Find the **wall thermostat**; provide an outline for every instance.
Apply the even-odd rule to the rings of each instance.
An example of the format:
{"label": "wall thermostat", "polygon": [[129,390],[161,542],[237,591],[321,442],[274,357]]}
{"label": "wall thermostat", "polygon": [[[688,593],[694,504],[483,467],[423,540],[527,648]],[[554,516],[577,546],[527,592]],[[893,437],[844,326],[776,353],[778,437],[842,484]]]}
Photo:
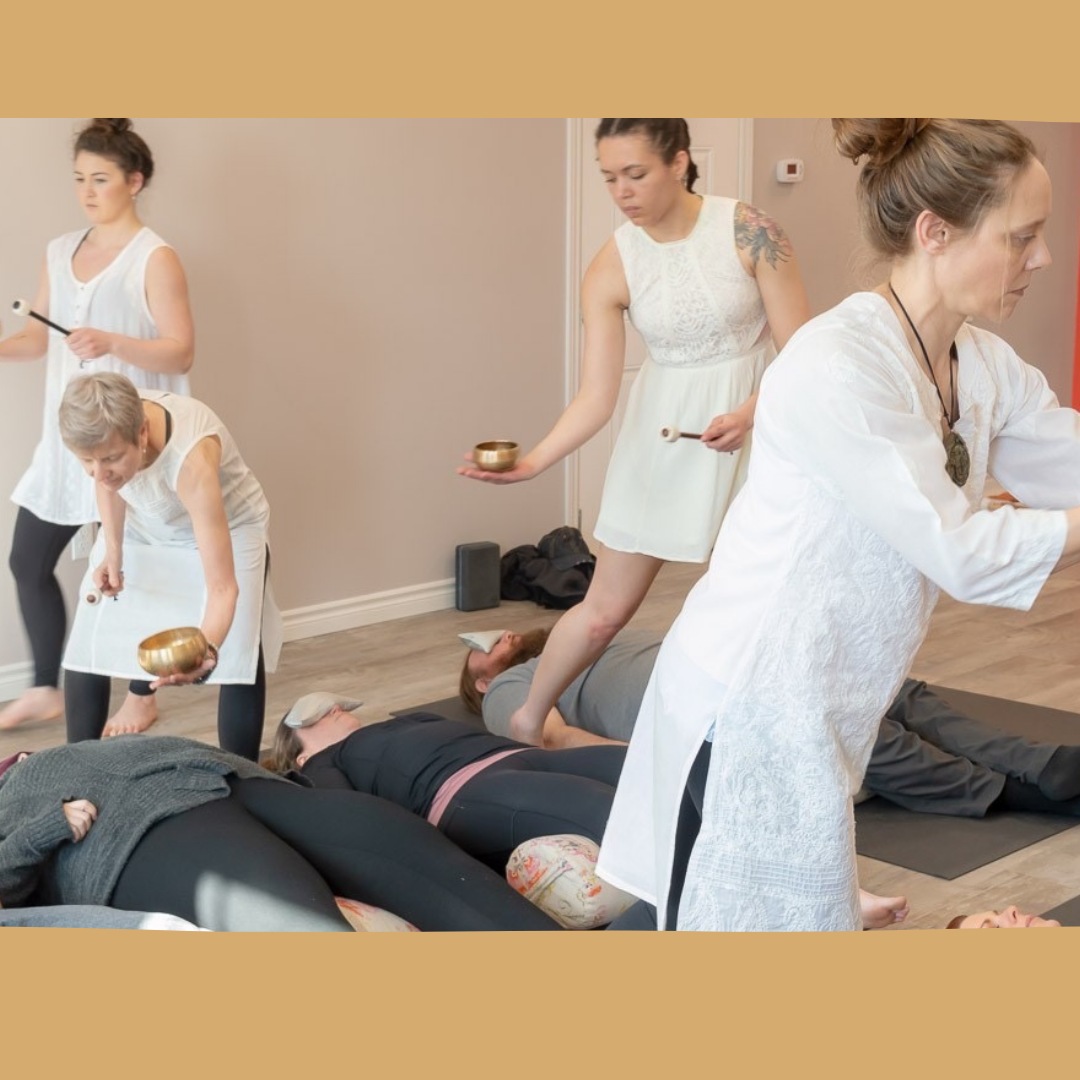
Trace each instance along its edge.
{"label": "wall thermostat", "polygon": [[804,177],[804,162],[800,159],[785,159],[778,162],[776,168],[776,179],[782,183],[792,183],[801,182]]}

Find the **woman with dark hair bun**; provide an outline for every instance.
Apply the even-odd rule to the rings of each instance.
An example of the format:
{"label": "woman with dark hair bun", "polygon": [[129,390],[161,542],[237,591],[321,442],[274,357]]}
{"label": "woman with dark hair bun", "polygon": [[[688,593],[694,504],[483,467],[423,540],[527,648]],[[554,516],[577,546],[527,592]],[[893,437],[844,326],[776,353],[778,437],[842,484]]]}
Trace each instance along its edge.
{"label": "woman with dark hair bun", "polygon": [[[871,291],[857,293],[797,330],[764,378],[757,410],[753,464],[746,486],[723,523],[707,574],[693,588],[662,646],[634,731],[600,856],[599,871],[614,884],[657,903],[661,924],[688,930],[849,930],[860,926],[851,800],[862,780],[879,720],[908,672],[942,590],[960,601],[1027,610],[1052,572],[1080,561],[1080,415],[1060,405],[1040,372],[1024,363],[1000,337],[968,323],[969,316],[998,323],[1010,316],[1038,271],[1051,263],[1044,234],[1051,201],[1050,180],[1027,137],[999,121],[955,119],[835,119],[837,147],[863,166],[858,195],[866,235],[889,266],[887,278]],[[707,775],[697,831],[678,822],[690,767]],[[988,474],[1006,486],[1024,508],[981,509]]]}
{"label": "woman with dark hair bun", "polygon": [[[64,599],[54,571],[63,550],[82,527],[98,519],[93,484],[64,446],[58,432],[58,408],[65,386],[75,375],[107,371],[124,374],[138,387],[189,395],[188,372],[193,362],[194,334],[184,271],[175,250],[139,220],[138,199],[154,173],[153,154],[127,118],[94,118],[76,136],[74,147],[75,192],[90,225],[49,243],[32,310],[70,333],[65,334],[31,318],[22,331],[0,342],[0,360],[34,360],[47,355],[43,433],[29,468],[11,496],[19,507],[10,560],[34,664],[34,686],[0,712],[0,730],[28,721],[58,718],[63,713],[63,695],[57,686],[67,623]],[[146,682],[133,682],[125,703],[106,729],[106,734],[142,731],[156,719],[158,705]]]}
{"label": "woman with dark hair bun", "polygon": [[[550,432],[510,470],[496,473],[463,466],[460,474],[496,484],[528,480],[556,464],[595,435],[613,416],[622,384],[627,313],[645,341],[649,354],[634,384],[608,469],[595,537],[602,543],[585,601],[566,612],[552,631],[526,702],[510,721],[513,738],[538,745],[549,713],[567,686],[595,659],[636,612],[664,561],[706,562],[726,510],[745,478],[758,383],[772,354],[808,316],[808,304],[793,249],[777,223],[756,208],[733,199],[693,193],[698,170],[691,158],[688,123],[682,118],[603,118],[595,132],[599,168],[615,203],[628,219],[595,257],[585,275],[581,292],[585,339],[581,387]],[[695,437],[665,442],[660,430],[673,424]]]}

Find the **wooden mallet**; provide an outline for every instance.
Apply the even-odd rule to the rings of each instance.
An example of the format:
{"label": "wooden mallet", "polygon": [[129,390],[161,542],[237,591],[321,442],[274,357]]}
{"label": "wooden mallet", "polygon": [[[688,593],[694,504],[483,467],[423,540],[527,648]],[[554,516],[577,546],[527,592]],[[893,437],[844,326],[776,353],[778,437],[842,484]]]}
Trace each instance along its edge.
{"label": "wooden mallet", "polygon": [[673,443],[680,438],[685,438],[701,440],[701,433],[681,432],[676,426],[670,425],[661,428],[660,432],[661,436],[665,441]]}

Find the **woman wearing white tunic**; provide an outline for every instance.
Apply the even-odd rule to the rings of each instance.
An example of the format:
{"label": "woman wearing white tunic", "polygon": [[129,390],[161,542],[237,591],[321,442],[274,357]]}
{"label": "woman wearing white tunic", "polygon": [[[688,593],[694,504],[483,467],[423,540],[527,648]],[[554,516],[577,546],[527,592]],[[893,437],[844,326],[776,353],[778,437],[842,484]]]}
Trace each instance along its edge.
{"label": "woman wearing white tunic", "polygon": [[[65,604],[54,570],[62,552],[81,527],[98,519],[93,487],[72,455],[64,448],[57,429],[57,412],[65,385],[78,373],[118,371],[140,386],[186,394],[193,355],[193,329],[183,269],[174,250],[139,220],[136,199],[153,176],[154,162],[148,147],[126,119],[95,118],[78,136],[75,145],[74,176],[77,196],[91,226],[50,242],[32,310],[71,332],[66,336],[31,317],[23,330],[0,343],[0,360],[33,360],[48,353],[43,432],[30,466],[11,496],[18,510],[10,561],[34,663],[33,687],[0,712],[0,730],[27,721],[59,717],[64,705],[58,682],[66,625]],[[145,681],[138,681],[114,721],[118,730],[140,730],[154,721],[157,704]]]}
{"label": "woman wearing white tunic", "polygon": [[210,655],[196,672],[156,680],[153,686],[211,681],[219,685],[218,732],[222,748],[254,760],[259,750],[265,706],[265,667],[274,670],[280,643],[277,613],[266,585],[269,507],[257,479],[244,462],[228,430],[206,405],[190,398],[137,388],[120,374],[79,377],[68,385],[60,406],[60,432],[67,447],[94,481],[102,525],[81,593],[101,602],[80,602],[64,659],[66,717],[69,743],[100,736],[107,717],[110,677],[138,677],[137,645],[147,636],[177,626],[199,626],[210,645]]}
{"label": "woman wearing white tunic", "polygon": [[[626,312],[643,337],[650,353],[636,380],[609,467],[595,537],[602,543],[585,601],[565,614],[551,632],[527,700],[509,722],[513,738],[538,745],[558,696],[595,659],[636,612],[664,561],[704,562],[708,558],[725,511],[744,478],[758,385],[775,342],[780,347],[808,315],[807,301],[792,247],[777,224],[754,207],[729,199],[693,194],[696,176],[685,119],[602,119],[596,133],[599,168],[617,206],[629,218],[591,263],[581,288],[585,339],[581,388],[550,432],[510,471],[495,473],[464,467],[459,473],[493,483],[519,482],[540,474],[588,441],[613,416],[623,375]],[[664,442],[660,429],[671,424],[702,437]]]}
{"label": "woman wearing white tunic", "polygon": [[[1080,560],[1080,416],[1059,404],[1039,371],[1023,363],[1001,338],[967,324],[969,315],[999,322],[1010,315],[1037,271],[1051,262],[1043,234],[1050,207],[1050,181],[1029,140],[1003,122],[974,120],[834,119],[839,150],[856,161],[866,156],[859,189],[864,227],[874,248],[892,263],[888,280],[873,291],[856,294],[798,330],[762,381],[748,480],[723,524],[707,574],[693,589],[662,647],[634,732],[600,857],[602,876],[657,905],[661,926],[677,911],[678,930],[844,930],[860,926],[851,797],[860,785],[879,718],[910,668],[941,590],[962,601],[1029,609],[1050,573]],[[702,818],[677,909],[682,867],[673,864],[678,810],[687,778],[711,737]],[[1032,509],[980,510],[988,473]]]}

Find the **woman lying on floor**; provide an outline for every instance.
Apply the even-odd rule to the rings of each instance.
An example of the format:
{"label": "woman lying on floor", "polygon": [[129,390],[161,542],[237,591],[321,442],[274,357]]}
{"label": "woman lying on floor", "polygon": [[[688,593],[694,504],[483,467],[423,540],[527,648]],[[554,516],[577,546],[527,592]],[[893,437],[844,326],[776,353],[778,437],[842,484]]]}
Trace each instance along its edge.
{"label": "woman lying on floor", "polygon": [[465,851],[501,874],[515,847],[538,836],[571,833],[600,844],[625,754],[625,746],[606,745],[547,751],[492,734],[480,726],[420,711],[380,721],[362,720],[352,713],[361,704],[324,691],[301,696],[279,724],[269,767],[280,774],[295,771],[314,788],[348,790],[378,796],[426,819]]}
{"label": "woman lying on floor", "polygon": [[128,911],[169,913],[211,930],[288,931],[352,931],[334,899],[337,895],[388,909],[424,931],[559,930],[559,926],[492,872],[415,816],[386,801],[353,792],[311,790],[285,780],[236,755],[189,739],[127,735],[108,740],[79,742],[0,762],[0,904],[9,908],[21,905],[104,905]]}
{"label": "woman lying on floor", "polygon": [[[327,692],[314,692],[298,699],[278,726],[269,767],[281,774],[294,773],[317,789],[342,789],[378,796],[426,819],[468,853],[502,874],[515,847],[540,836],[571,833],[600,844],[625,754],[625,746],[603,745],[544,751],[494,734],[476,725],[419,711],[380,721],[363,720],[353,714],[361,703]],[[903,920],[908,913],[904,898],[886,898],[863,892],[861,898],[864,927],[877,929]]]}

